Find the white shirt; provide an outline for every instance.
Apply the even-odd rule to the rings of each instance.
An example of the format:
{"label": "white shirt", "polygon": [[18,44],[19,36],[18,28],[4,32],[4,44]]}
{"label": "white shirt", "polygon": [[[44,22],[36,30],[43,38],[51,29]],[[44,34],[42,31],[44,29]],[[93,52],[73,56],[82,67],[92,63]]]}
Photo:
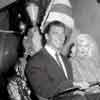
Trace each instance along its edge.
{"label": "white shirt", "polygon": [[[59,64],[57,60],[55,54],[56,56],[56,51],[51,47],[48,45],[46,45],[45,48],[50,55],[52,56],[55,61]],[[60,55],[59,53],[58,56],[59,54],[59,59],[62,66],[62,68],[67,79],[68,79],[67,71],[66,70],[65,65],[61,56]]]}
{"label": "white shirt", "polygon": [[57,61],[55,54],[56,54],[56,51],[48,45],[46,45],[45,48],[49,54],[53,57],[53,59]]}

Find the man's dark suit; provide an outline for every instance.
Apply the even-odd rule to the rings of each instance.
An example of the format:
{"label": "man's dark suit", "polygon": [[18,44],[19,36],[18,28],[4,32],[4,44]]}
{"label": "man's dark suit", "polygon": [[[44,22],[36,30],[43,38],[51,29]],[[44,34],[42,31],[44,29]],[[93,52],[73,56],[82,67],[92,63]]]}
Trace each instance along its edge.
{"label": "man's dark suit", "polygon": [[[67,59],[64,56],[63,58],[64,64],[65,64],[68,76],[68,80],[65,76],[63,71],[56,62],[53,58],[46,50],[47,49],[42,49],[42,50],[32,57],[30,61],[28,63],[26,67],[26,70],[25,70],[27,78],[28,78],[30,85],[31,83],[32,89],[34,89],[36,93],[36,94],[42,97],[47,98],[53,96],[55,93],[60,92],[70,87],[72,87],[72,81],[73,79],[71,66]],[[73,100],[68,98],[65,100]],[[77,100],[82,100],[80,99],[74,99]],[[63,100],[65,99],[60,99]]]}
{"label": "man's dark suit", "polygon": [[[52,97],[55,93],[62,92],[64,90],[73,86],[72,83],[73,81],[72,68],[66,57],[63,57],[63,60],[65,64],[68,76],[68,80],[65,76],[63,71],[52,57],[46,50],[47,49],[42,49],[42,50],[32,57],[30,61],[28,63],[26,67],[26,70],[25,71],[30,84],[31,84],[33,90],[35,90],[36,94],[40,96],[41,97],[45,98]],[[100,97],[98,96],[94,96],[92,97],[87,95],[83,95],[83,96],[79,94],[73,95],[72,94],[70,95],[64,94],[66,95],[60,96],[53,100],[96,100]],[[44,99],[39,99],[42,100],[46,100]],[[95,98],[97,99],[94,99]]]}

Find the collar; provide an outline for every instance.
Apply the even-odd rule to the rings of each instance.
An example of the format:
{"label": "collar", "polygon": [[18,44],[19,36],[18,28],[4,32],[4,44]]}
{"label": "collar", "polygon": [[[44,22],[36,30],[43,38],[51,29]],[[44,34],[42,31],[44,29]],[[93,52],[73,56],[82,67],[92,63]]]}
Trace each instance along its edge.
{"label": "collar", "polygon": [[50,46],[46,44],[45,47],[45,48],[50,55],[55,59],[57,59],[55,57],[56,51]]}

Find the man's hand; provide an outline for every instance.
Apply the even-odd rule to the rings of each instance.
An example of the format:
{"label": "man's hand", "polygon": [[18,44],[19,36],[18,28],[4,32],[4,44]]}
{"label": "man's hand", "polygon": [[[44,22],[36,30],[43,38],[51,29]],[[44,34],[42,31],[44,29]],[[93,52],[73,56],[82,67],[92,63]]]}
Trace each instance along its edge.
{"label": "man's hand", "polygon": [[80,89],[85,89],[89,88],[89,83],[84,81],[80,81],[82,82],[74,82],[73,85],[75,86],[79,86]]}
{"label": "man's hand", "polygon": [[74,82],[73,85],[79,87],[81,89],[74,92],[72,93],[75,95],[79,95],[84,96],[85,94],[85,92],[84,91],[80,91],[82,88],[83,90],[89,88],[89,83],[84,81],[80,81],[82,82]]}

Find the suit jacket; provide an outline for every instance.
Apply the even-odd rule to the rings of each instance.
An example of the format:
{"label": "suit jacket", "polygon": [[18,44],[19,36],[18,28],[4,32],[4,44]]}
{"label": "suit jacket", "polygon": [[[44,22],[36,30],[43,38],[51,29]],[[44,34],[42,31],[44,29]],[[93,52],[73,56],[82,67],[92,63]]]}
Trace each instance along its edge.
{"label": "suit jacket", "polygon": [[71,65],[65,57],[63,57],[63,60],[65,64],[68,76],[68,79],[66,79],[66,78],[63,71],[52,57],[44,48],[41,50],[35,55],[30,59],[27,65],[25,70],[27,78],[28,78],[30,85],[31,83],[32,89],[34,89],[36,93],[36,94],[45,98],[47,98],[53,96],[55,93],[60,92],[66,89],[67,88],[72,87],[72,79],[73,81],[72,70]]}

